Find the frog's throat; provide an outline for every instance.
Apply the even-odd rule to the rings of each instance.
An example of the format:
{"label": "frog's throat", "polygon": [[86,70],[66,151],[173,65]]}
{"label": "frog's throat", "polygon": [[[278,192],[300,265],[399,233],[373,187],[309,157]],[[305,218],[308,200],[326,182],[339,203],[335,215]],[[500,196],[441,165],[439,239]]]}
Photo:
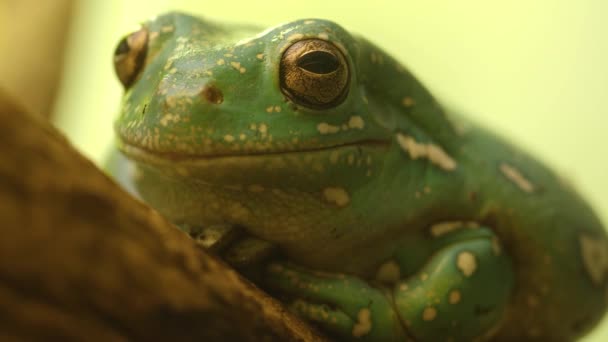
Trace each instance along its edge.
{"label": "frog's throat", "polygon": [[139,146],[132,145],[124,142],[119,143],[119,149],[130,159],[147,164],[154,165],[185,162],[186,163],[198,163],[215,162],[227,159],[247,159],[268,157],[275,156],[285,156],[319,152],[324,153],[346,149],[359,147],[380,150],[388,150],[391,144],[389,140],[372,139],[364,140],[334,145],[328,146],[306,148],[295,150],[285,150],[247,151],[242,153],[208,154],[204,154],[172,152],[161,152]]}

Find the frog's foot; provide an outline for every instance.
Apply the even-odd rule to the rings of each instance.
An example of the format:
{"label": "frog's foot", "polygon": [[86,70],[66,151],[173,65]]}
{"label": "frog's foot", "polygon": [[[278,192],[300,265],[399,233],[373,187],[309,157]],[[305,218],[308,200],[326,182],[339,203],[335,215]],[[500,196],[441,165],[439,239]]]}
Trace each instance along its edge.
{"label": "frog's foot", "polygon": [[396,340],[402,341],[406,339],[403,327],[391,303],[389,290],[372,287],[366,282],[357,277],[340,274],[333,274],[310,271],[287,263],[273,263],[268,267],[268,271],[264,279],[270,287],[277,290],[291,298],[299,298],[291,301],[290,308],[302,317],[318,324],[327,331],[345,339],[385,341]]}
{"label": "frog's foot", "polygon": [[474,229],[466,229],[447,234],[442,238],[438,239],[434,251],[423,267],[415,274],[395,282],[393,296],[396,309],[405,325],[409,335],[417,341],[437,341],[442,340],[457,341],[484,340],[490,337],[499,328],[513,288],[514,277],[510,259],[502,250],[497,238],[490,229],[478,227]]}
{"label": "frog's foot", "polygon": [[300,268],[291,264],[277,263],[271,265],[264,279],[271,287],[297,300],[291,302],[291,308],[303,317],[319,324],[326,330],[334,333],[344,339],[357,339],[379,341],[397,340],[430,341],[467,341],[488,337],[501,322],[513,285],[513,273],[509,259],[502,251],[494,233],[485,228],[478,228],[447,234],[433,246],[433,251],[422,267],[414,275],[401,276],[400,264],[395,259],[383,264],[373,284],[353,276],[316,272]]}

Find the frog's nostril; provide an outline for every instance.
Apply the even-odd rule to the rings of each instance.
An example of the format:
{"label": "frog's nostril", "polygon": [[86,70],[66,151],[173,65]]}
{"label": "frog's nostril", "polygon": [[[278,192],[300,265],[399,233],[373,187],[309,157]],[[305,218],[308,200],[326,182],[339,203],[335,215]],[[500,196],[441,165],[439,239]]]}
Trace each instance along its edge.
{"label": "frog's nostril", "polygon": [[213,85],[205,85],[202,89],[200,93],[199,93],[202,98],[209,103],[214,104],[221,104],[223,101],[223,94],[220,89]]}

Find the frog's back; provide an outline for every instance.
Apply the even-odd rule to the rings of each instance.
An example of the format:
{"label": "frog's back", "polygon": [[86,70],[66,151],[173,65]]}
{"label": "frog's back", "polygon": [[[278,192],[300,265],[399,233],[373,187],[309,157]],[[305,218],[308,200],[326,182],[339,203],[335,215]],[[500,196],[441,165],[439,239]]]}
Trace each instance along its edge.
{"label": "frog's back", "polygon": [[467,141],[462,145],[460,158],[467,161],[469,167],[482,171],[473,173],[465,183],[473,185],[469,191],[476,191],[477,200],[481,203],[479,216],[496,229],[504,248],[511,257],[516,277],[516,284],[511,302],[501,329],[494,338],[498,340],[512,341],[522,339],[557,340],[572,340],[588,331],[602,316],[606,309],[608,258],[608,241],[602,224],[585,201],[562,179],[538,162],[507,143],[482,130],[473,130],[462,138]]}

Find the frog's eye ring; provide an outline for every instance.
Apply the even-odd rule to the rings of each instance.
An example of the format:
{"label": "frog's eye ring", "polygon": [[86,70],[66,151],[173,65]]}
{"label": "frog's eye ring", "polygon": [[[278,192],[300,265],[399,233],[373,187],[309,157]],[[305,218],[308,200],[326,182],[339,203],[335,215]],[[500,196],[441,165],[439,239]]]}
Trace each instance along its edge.
{"label": "frog's eye ring", "polygon": [[115,71],[120,81],[126,89],[130,87],[141,71],[145,60],[148,48],[148,31],[144,28],[139,30],[128,35],[119,42],[115,50],[114,57],[114,65]]}
{"label": "frog's eye ring", "polygon": [[281,91],[292,101],[297,104],[314,109],[325,109],[337,106],[346,98],[350,76],[348,64],[342,52],[332,43],[324,40],[316,39],[304,39],[296,42],[286,49],[281,58],[279,74]]}

